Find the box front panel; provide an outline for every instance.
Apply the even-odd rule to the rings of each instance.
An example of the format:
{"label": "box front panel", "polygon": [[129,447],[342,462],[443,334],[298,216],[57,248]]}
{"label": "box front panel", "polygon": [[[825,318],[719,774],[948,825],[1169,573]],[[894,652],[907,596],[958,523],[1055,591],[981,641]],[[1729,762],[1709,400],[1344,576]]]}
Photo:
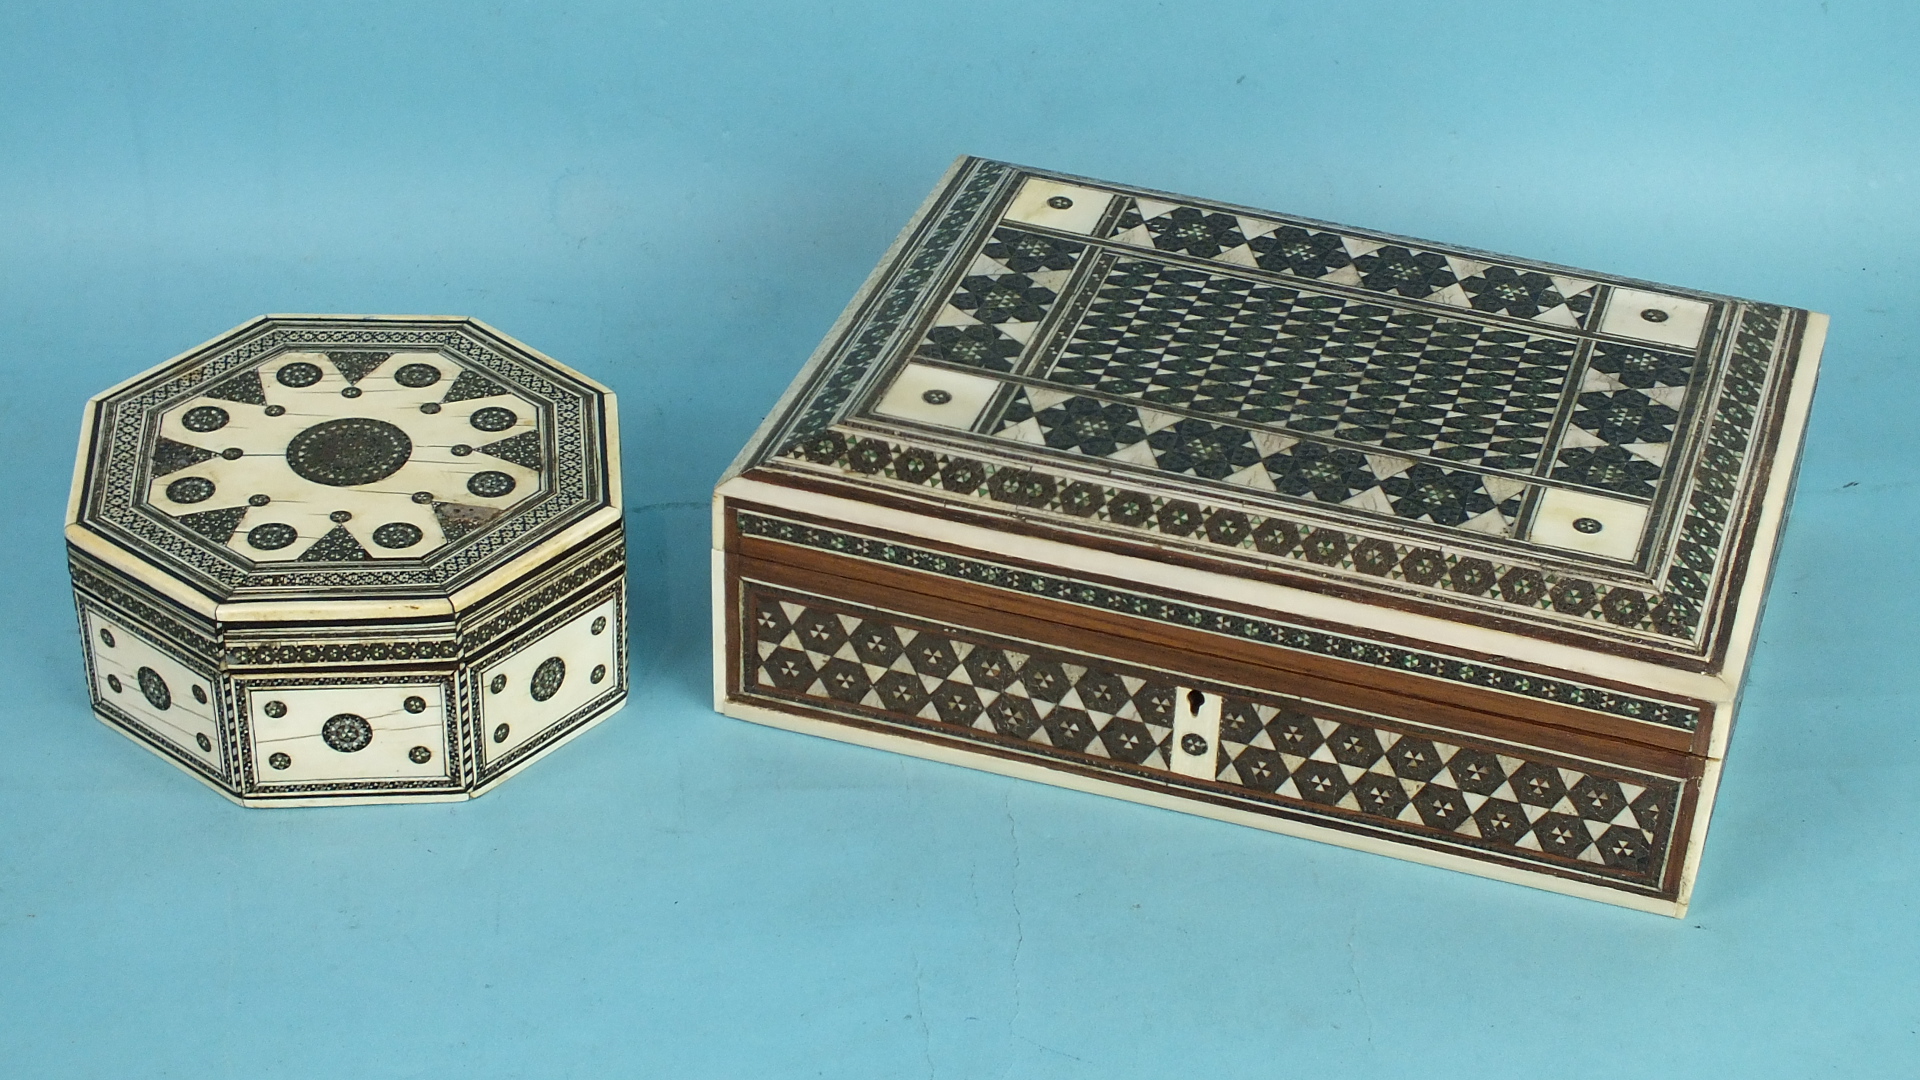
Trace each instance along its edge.
{"label": "box front panel", "polygon": [[900,591],[893,603],[854,602],[769,562],[742,561],[727,582],[728,703],[770,710],[955,751],[979,767],[1009,772],[1012,763],[1038,767],[1068,786],[1085,777],[1176,800],[1199,814],[1216,807],[1253,813],[1275,831],[1344,836],[1356,846],[1467,858],[1507,877],[1534,876],[1658,900],[1677,897],[1685,827],[1697,789],[1678,754],[1665,770],[1596,759],[1445,724],[1424,722],[1244,683],[1194,676],[1173,653],[1158,667],[1108,655],[1096,640],[1043,620],[1030,620],[1024,633],[989,632],[967,624],[964,605],[928,604],[924,596]]}
{"label": "box front panel", "polygon": [[459,723],[451,671],[418,670],[373,674],[341,671],[294,674],[264,673],[233,677],[232,688],[242,746],[243,794],[250,803],[311,803],[381,801],[401,796],[458,796],[464,788],[459,763]]}
{"label": "box front panel", "polygon": [[1720,709],[1711,701],[1658,691],[1431,639],[1388,634],[1277,607],[1180,591],[1153,562],[1108,563],[1105,574],[1040,562],[1020,539],[976,531],[965,538],[999,545],[994,553],[947,538],[933,539],[761,503],[727,499],[720,523],[727,552],[742,559],[778,563],[827,580],[829,592],[860,584],[888,603],[894,590],[926,594],[937,604],[961,603],[981,609],[990,629],[1006,610],[1095,635],[1115,648],[1128,639],[1150,643],[1143,662],[1154,663],[1166,652],[1180,653],[1201,674],[1216,662],[1248,664],[1268,671],[1277,689],[1315,694],[1324,683],[1342,684],[1340,700],[1390,712],[1418,706],[1479,715],[1482,723],[1502,726],[1499,737],[1563,736],[1571,753],[1590,753],[1587,741],[1704,756],[1721,732]]}
{"label": "box front panel", "polygon": [[450,691],[446,678],[422,674],[344,680],[334,683],[319,679],[276,680],[271,678],[242,682],[251,737],[249,766],[258,794],[308,794],[352,790],[363,784],[381,785],[378,790],[458,786],[459,776],[453,747],[458,744]]}

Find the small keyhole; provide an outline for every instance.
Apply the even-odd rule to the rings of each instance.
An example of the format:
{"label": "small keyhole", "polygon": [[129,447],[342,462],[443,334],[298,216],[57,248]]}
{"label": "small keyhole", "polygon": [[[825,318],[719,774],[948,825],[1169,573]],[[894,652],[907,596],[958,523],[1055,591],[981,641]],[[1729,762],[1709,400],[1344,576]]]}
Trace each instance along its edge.
{"label": "small keyhole", "polygon": [[1205,703],[1205,695],[1197,690],[1189,690],[1187,697],[1187,701],[1191,715],[1197,716]]}

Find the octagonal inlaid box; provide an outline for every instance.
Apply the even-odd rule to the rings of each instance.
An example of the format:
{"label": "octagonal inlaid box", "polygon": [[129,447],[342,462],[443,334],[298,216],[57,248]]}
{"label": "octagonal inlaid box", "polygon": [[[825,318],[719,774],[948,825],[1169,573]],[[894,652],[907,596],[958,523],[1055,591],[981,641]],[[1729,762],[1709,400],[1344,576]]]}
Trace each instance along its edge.
{"label": "octagonal inlaid box", "polygon": [[263,316],[96,396],[88,403],[65,529],[92,703],[98,717],[227,796],[248,805],[290,805],[471,798],[620,708],[627,693],[625,561],[615,402],[607,388],[475,320],[454,317]]}
{"label": "octagonal inlaid box", "polygon": [[715,491],[716,706],[735,716],[1670,914],[1687,908],[1791,489],[1827,323],[1817,313],[972,158],[954,166]]}

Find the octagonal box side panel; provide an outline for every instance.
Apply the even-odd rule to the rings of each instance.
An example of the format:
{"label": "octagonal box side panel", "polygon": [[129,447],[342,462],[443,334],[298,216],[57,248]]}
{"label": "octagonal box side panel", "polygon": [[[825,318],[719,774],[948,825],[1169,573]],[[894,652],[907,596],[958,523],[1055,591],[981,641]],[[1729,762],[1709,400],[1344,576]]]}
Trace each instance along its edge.
{"label": "octagonal box side panel", "polygon": [[[565,740],[618,705],[626,690],[622,604],[625,560],[622,530],[617,526],[456,615],[329,625],[297,622],[223,624],[224,658],[243,717],[241,767],[247,803],[284,805],[468,797]],[[478,688],[497,677],[509,678],[518,692],[498,698],[483,717]],[[524,648],[540,651],[521,672],[513,658]],[[504,726],[509,736],[483,747]]]}
{"label": "octagonal box side panel", "polygon": [[89,693],[97,717],[227,795],[235,794],[235,743],[228,718],[232,711],[220,693],[219,650],[210,624],[140,584],[74,551],[70,557]]}
{"label": "octagonal box side panel", "polygon": [[463,656],[463,714],[469,721],[467,771],[478,793],[618,709],[624,700],[628,682],[625,637],[625,542],[623,522],[469,606],[456,594]]}
{"label": "octagonal box side panel", "polygon": [[463,797],[467,778],[461,769],[458,703],[451,690],[459,670],[460,647],[451,617],[353,626],[282,626],[224,625],[224,667],[230,683],[240,747],[237,773],[247,804],[314,803],[376,801],[396,795]]}
{"label": "octagonal box side panel", "polygon": [[617,520],[594,537],[563,548],[556,545],[547,550],[550,559],[517,575],[511,582],[483,594],[476,590],[463,591],[453,596],[455,619],[464,656],[472,657],[551,614],[556,608],[612,579],[624,577],[626,565],[624,522]]}
{"label": "octagonal box side panel", "polygon": [[625,574],[599,577],[552,602],[512,632],[499,637],[469,664],[463,679],[467,714],[472,718],[476,794],[563,743],[622,707],[629,687]]}
{"label": "octagonal box side panel", "polygon": [[405,671],[376,674],[308,674],[258,673],[231,680],[243,753],[239,762],[246,802],[314,804],[383,801],[401,793],[416,798],[467,798],[459,761],[460,728],[453,671]]}

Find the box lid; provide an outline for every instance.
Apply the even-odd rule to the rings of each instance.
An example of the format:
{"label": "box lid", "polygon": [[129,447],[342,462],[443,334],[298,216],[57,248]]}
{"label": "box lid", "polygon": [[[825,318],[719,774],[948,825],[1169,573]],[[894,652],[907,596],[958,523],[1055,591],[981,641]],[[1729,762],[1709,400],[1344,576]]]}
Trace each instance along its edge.
{"label": "box lid", "polygon": [[1824,315],[964,157],[901,237],[727,476],[815,490],[1077,547],[1124,553],[1407,614],[1431,630],[1431,618],[1692,672],[1725,672],[1743,665],[1790,488],[1824,334]]}
{"label": "box lid", "polygon": [[598,384],[475,320],[457,317],[263,316],[96,396],[89,404],[69,508],[68,541],[206,614],[245,620],[296,619],[319,603],[344,619],[443,614],[620,519],[612,396]]}

